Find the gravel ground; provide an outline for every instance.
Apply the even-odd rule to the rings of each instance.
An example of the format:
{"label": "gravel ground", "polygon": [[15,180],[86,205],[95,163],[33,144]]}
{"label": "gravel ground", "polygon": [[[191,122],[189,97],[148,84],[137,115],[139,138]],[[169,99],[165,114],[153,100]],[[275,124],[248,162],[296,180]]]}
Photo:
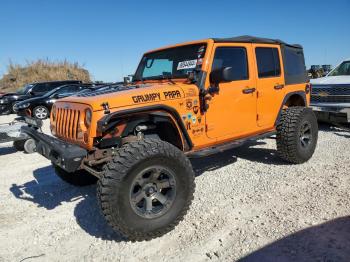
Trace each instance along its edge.
{"label": "gravel ground", "polygon": [[[0,144],[0,261],[186,261],[324,261],[350,261],[350,173],[349,163],[350,133],[324,125],[320,127],[318,147],[312,159],[307,163],[300,165],[290,165],[283,162],[276,156],[274,139],[263,140],[217,155],[192,162],[197,173],[195,198],[188,215],[173,231],[160,238],[145,242],[130,243],[111,230],[98,210],[95,194],[95,186],[77,188],[63,182],[55,175],[49,161],[38,154],[29,155],[15,150],[10,143]],[[14,116],[0,116],[0,124],[9,121]]]}

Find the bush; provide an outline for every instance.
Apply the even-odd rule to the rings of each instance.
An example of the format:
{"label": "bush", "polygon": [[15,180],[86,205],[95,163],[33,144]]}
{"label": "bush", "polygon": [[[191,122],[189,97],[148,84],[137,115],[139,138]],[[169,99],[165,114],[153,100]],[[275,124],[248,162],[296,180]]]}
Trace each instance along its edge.
{"label": "bush", "polygon": [[27,62],[27,64],[23,66],[10,62],[8,66],[8,71],[0,80],[0,91],[8,92],[17,90],[19,88],[29,83],[48,81],[63,80],[80,80],[84,82],[90,82],[90,76],[89,72],[77,63],[71,63],[65,60],[61,62],[54,62],[47,60],[39,60],[32,62]]}

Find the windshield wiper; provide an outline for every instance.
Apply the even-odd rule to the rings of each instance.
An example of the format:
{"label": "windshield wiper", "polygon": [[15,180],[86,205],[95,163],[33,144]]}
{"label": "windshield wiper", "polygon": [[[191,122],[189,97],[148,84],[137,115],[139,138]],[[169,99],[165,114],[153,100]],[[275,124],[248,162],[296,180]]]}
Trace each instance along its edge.
{"label": "windshield wiper", "polygon": [[163,73],[162,78],[167,80],[173,84],[174,84],[174,81],[172,80],[173,76],[170,74],[164,74]]}
{"label": "windshield wiper", "polygon": [[173,83],[172,78],[174,77],[171,75],[160,75],[156,76],[152,76],[144,78],[143,79],[142,77],[143,81],[152,80],[167,80]]}

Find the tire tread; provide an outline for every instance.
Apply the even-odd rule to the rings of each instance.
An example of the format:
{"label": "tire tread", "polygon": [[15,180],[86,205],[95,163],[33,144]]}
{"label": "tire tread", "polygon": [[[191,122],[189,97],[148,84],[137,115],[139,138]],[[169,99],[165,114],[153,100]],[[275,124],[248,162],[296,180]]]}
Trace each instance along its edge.
{"label": "tire tread", "polygon": [[[98,181],[97,198],[100,203],[99,206],[109,225],[115,230],[123,234],[131,241],[139,241],[148,240],[159,237],[172,230],[184,217],[189,209],[192,201],[195,188],[194,177],[194,173],[190,162],[181,151],[172,145],[164,141],[156,139],[144,139],[144,140],[133,142],[126,144],[120,148],[111,162],[105,165],[103,178]],[[189,188],[190,189],[189,196],[184,206],[177,216],[176,219],[166,226],[155,231],[149,232],[140,232],[128,227],[121,218],[119,213],[114,213],[119,210],[112,210],[111,204],[109,200],[111,191],[116,190],[120,187],[124,177],[128,174],[128,169],[143,159],[156,154],[166,155],[168,158],[178,159],[182,162],[190,175],[189,179],[190,183]]]}

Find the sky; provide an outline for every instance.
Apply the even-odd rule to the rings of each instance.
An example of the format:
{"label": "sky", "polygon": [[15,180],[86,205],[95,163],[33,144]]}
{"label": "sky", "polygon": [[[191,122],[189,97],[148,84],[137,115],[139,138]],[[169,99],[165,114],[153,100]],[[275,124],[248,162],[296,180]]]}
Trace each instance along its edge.
{"label": "sky", "polygon": [[228,37],[242,35],[251,35],[272,38],[277,38],[289,43],[297,43],[303,45],[307,67],[313,64],[330,64],[334,66],[343,59],[350,58],[350,0],[317,1],[299,0],[287,1],[259,0],[239,1],[208,1],[204,0],[198,1],[156,1],[112,1],[102,0],[98,1],[82,0],[0,0],[0,77],[6,73],[9,61],[21,64],[41,58],[59,61],[66,59],[71,62],[77,62],[87,68],[95,81],[120,81],[124,76],[134,73],[143,53],[149,50],[171,44],[213,37]]}

